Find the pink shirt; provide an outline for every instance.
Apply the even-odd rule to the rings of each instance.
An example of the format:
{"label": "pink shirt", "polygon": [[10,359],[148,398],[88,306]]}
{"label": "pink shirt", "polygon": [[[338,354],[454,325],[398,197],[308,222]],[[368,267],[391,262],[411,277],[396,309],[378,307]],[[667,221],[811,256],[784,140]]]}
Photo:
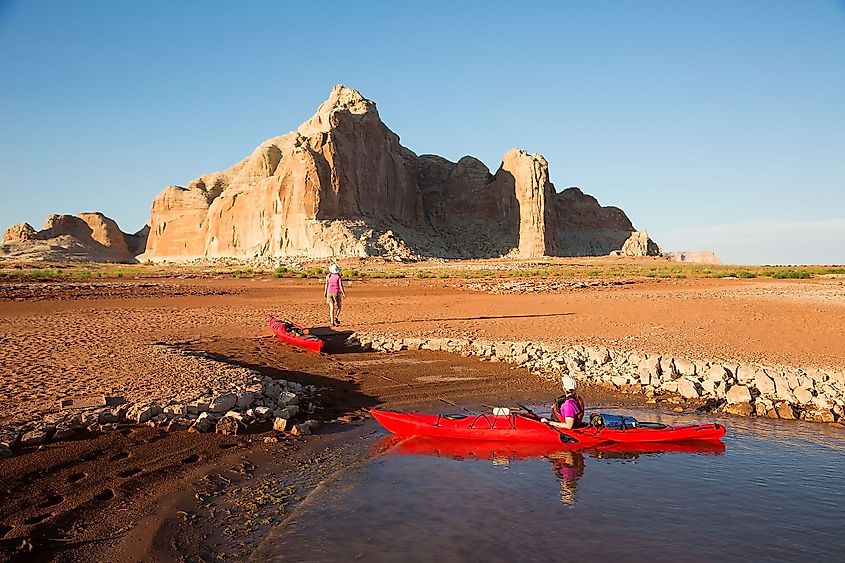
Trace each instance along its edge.
{"label": "pink shirt", "polygon": [[328,294],[332,295],[336,295],[340,293],[340,282],[341,276],[338,274],[331,274],[331,273],[327,275],[327,290]]}
{"label": "pink shirt", "polygon": [[561,405],[560,412],[563,418],[574,418],[576,426],[580,423],[584,413],[578,401],[574,399],[568,399]]}

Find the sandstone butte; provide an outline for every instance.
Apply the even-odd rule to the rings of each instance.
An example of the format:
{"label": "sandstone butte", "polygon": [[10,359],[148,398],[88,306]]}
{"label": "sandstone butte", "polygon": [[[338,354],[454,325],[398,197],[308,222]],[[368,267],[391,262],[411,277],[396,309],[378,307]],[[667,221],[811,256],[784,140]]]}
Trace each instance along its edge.
{"label": "sandstone butte", "polygon": [[98,213],[51,216],[41,232],[26,224],[11,226],[4,235],[0,255],[21,254],[23,248],[38,248],[37,241],[58,241],[82,253],[87,249],[95,260],[120,261],[183,261],[201,258],[305,257],[310,258],[368,256],[460,258],[623,255],[638,256],[660,254],[657,245],[643,232],[637,232],[623,210],[600,206],[596,199],[573,187],[558,193],[550,181],[548,163],[541,155],[514,148],[505,154],[495,175],[479,160],[467,155],[455,163],[435,155],[418,155],[400,144],[399,137],[382,122],[375,104],[355,90],[337,84],[315,114],[294,131],[261,143],[248,157],[226,170],[203,175],[184,186],[167,186],[153,201],[148,226],[134,235],[123,234],[111,220]]}

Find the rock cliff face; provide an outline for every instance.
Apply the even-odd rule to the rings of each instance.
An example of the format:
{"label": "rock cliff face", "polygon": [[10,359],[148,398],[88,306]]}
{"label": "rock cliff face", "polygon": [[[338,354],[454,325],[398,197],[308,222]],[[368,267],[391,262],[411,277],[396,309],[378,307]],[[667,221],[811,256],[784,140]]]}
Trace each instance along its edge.
{"label": "rock cliff face", "polygon": [[107,262],[136,262],[135,256],[146,246],[146,228],[132,236],[121,231],[115,221],[99,213],[81,213],[77,216],[53,214],[48,217],[42,230],[37,231],[27,223],[12,226],[5,231],[0,249],[0,256],[16,258],[59,261],[64,260],[85,260]]}
{"label": "rock cliff face", "polygon": [[[548,164],[542,156],[515,149],[505,154],[500,169],[494,174],[479,160],[467,156],[455,163],[433,155],[418,156],[399,143],[399,137],[381,121],[375,104],[354,90],[338,85],[310,119],[288,134],[265,141],[250,156],[226,170],[199,177],[184,187],[170,185],[155,198],[151,210],[149,239],[142,260],[184,260],[202,257],[306,256],[311,257],[385,255],[465,257],[584,255],[604,255],[621,248],[635,230],[623,212],[617,208],[601,207],[595,199],[574,188],[558,194],[549,179]],[[656,244],[640,246],[656,253]]]}

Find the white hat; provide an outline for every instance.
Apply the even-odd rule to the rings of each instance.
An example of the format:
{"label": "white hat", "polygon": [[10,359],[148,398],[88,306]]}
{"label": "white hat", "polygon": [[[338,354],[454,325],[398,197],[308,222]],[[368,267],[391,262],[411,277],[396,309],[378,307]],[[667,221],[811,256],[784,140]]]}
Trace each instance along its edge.
{"label": "white hat", "polygon": [[340,273],[340,268],[338,264],[334,263],[329,266],[329,272],[332,273],[336,274]]}
{"label": "white hat", "polygon": [[561,383],[564,390],[575,390],[577,386],[577,382],[575,378],[569,375],[565,375],[561,377]]}

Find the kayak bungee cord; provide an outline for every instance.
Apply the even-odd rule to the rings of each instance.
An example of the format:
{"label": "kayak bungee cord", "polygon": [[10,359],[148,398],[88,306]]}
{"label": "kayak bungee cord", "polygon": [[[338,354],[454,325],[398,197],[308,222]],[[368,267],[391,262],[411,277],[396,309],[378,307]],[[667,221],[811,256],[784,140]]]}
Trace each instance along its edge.
{"label": "kayak bungee cord", "polygon": [[[478,416],[482,416],[481,413],[476,412],[450,401],[436,395],[434,398],[445,403],[455,407],[463,410],[471,414]],[[383,375],[377,374],[381,378],[392,382],[400,385],[404,385],[417,392],[421,392],[423,391],[414,386],[410,384],[405,382],[401,382],[391,378]]]}

